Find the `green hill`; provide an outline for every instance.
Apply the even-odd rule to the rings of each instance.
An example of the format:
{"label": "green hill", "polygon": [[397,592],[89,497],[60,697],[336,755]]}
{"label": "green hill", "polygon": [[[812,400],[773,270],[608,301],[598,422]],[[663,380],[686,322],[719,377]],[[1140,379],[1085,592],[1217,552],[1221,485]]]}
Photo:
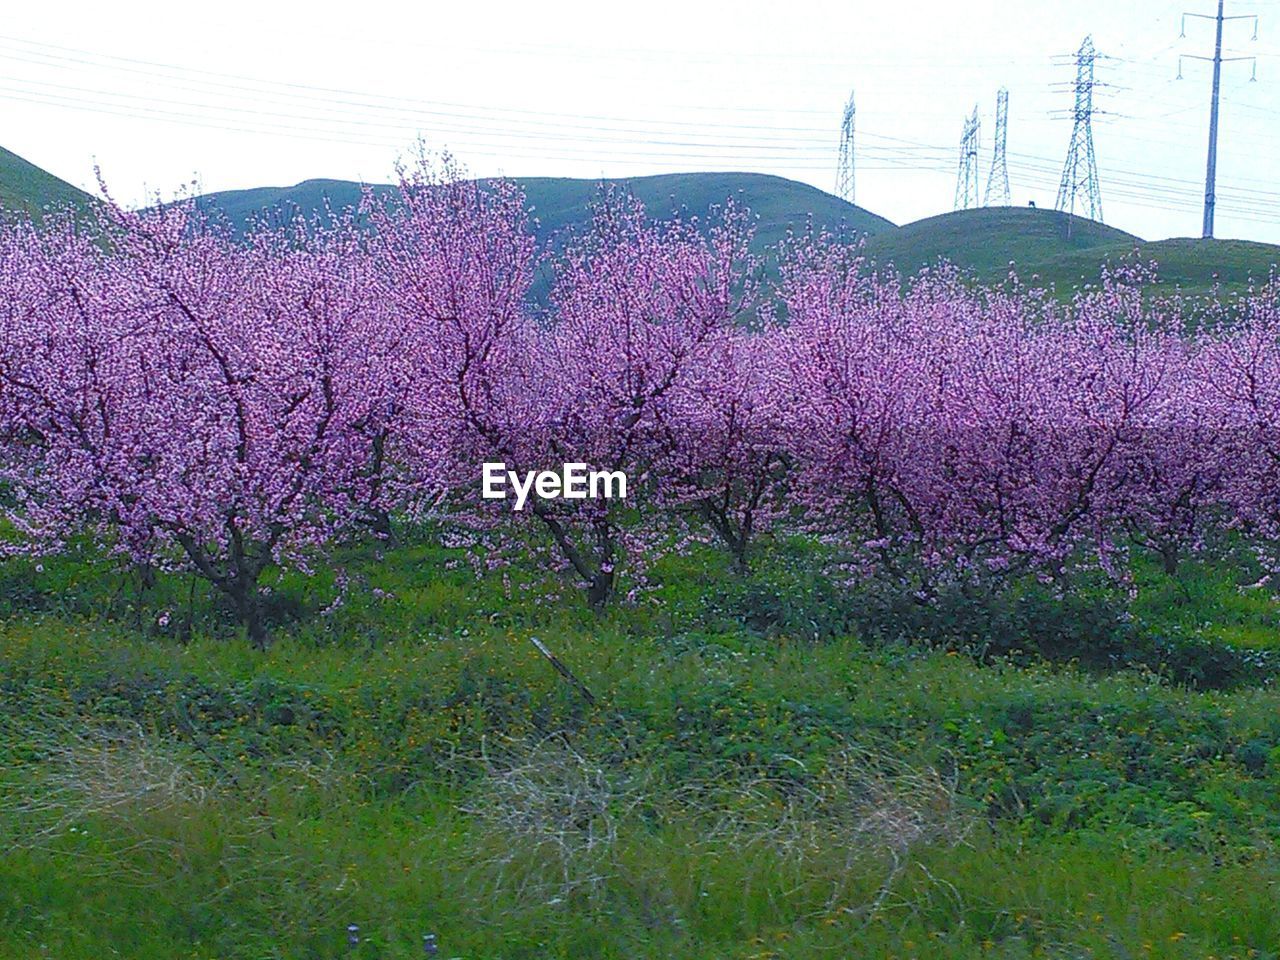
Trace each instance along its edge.
{"label": "green hill", "polygon": [[881,266],[893,265],[908,275],[944,259],[986,280],[1000,280],[1014,267],[1028,281],[1043,263],[1065,253],[1077,253],[1087,262],[1097,248],[1140,242],[1138,237],[1096,222],[1055,211],[1029,207],[993,207],[958,211],[920,220],[870,238],[866,246],[867,256]]}
{"label": "green hill", "polygon": [[1241,292],[1252,282],[1265,281],[1280,263],[1280,246],[1250,241],[1192,238],[1174,238],[1155,242],[1133,242],[1062,253],[1041,262],[1038,272],[1044,280],[1064,289],[1097,280],[1101,262],[1115,263],[1125,258],[1134,256],[1143,261],[1154,261],[1157,265],[1160,286],[1171,290],[1176,289],[1196,295],[1206,294],[1216,286],[1227,292]]}
{"label": "green hill", "polygon": [[84,207],[96,202],[91,195],[49,173],[10,151],[0,148],[0,210],[19,211],[35,213],[63,206]]}
{"label": "green hill", "polygon": [[[678,212],[701,216],[730,197],[746,206],[758,219],[758,239],[761,244],[771,245],[785,238],[789,228],[803,229],[810,216],[816,226],[836,232],[872,235],[896,229],[890,221],[811,186],[776,176],[742,173],[694,173],[641,177],[624,182],[652,215],[663,218]],[[556,178],[527,178],[519,181],[526,192],[544,231],[556,232],[585,221],[584,212],[599,190],[599,181]]]}
{"label": "green hill", "polygon": [[867,257],[881,266],[893,265],[908,275],[941,260],[950,261],[983,281],[1001,281],[1013,269],[1023,281],[1052,286],[1062,293],[1099,280],[1102,267],[1133,257],[1157,263],[1160,286],[1199,295],[1218,285],[1229,292],[1243,289],[1251,281],[1265,280],[1280,261],[1280,246],[1249,241],[1178,238],[1151,242],[1104,224],[1046,209],[1009,207],[958,211],[924,219],[873,235],[866,242]]}
{"label": "green hill", "polygon": [[[758,217],[758,244],[772,245],[783,238],[791,227],[802,229],[811,216],[816,226],[850,234],[875,234],[895,228],[889,221],[806,184],[775,176],[747,173],[690,173],[642,177],[614,182],[627,186],[653,216],[663,219],[677,212],[699,216],[731,197],[745,205]],[[243,227],[253,215],[274,209],[310,213],[321,208],[326,200],[337,209],[355,204],[360,198],[361,184],[338,180],[309,180],[291,187],[254,189],[213,193],[201,198],[202,203],[225,214],[235,225]],[[586,178],[515,178],[525,192],[530,208],[539,222],[539,236],[546,240],[587,223],[590,202],[599,194],[601,181]],[[378,195],[394,188],[376,184],[372,189]]]}
{"label": "green hill", "polygon": [[[1264,280],[1280,262],[1280,246],[1246,241],[1179,238],[1151,242],[1110,226],[1051,210],[1026,207],[983,208],[947,213],[896,227],[890,221],[811,186],[776,176],[748,173],[687,173],[639,177],[621,181],[655,217],[666,218],[677,212],[699,217],[732,196],[758,216],[757,247],[772,245],[806,223],[851,237],[865,235],[867,257],[881,266],[893,265],[908,275],[941,260],[950,261],[983,281],[1000,281],[1013,269],[1025,281],[1054,286],[1062,296],[1084,283],[1097,282],[1102,266],[1133,256],[1158,262],[1161,287],[1203,296],[1217,286],[1229,292],[1242,290],[1252,281]],[[313,179],[288,187],[267,187],[207,194],[199,199],[242,229],[252,216],[275,210],[312,214],[327,202],[338,209],[359,202],[362,185],[347,180]],[[517,179],[538,222],[539,238],[547,241],[586,224],[591,201],[599,194],[601,180],[538,177]],[[66,205],[83,207],[96,202],[90,195],[0,147],[0,209],[35,211]],[[374,193],[385,194],[394,187],[374,184]]]}

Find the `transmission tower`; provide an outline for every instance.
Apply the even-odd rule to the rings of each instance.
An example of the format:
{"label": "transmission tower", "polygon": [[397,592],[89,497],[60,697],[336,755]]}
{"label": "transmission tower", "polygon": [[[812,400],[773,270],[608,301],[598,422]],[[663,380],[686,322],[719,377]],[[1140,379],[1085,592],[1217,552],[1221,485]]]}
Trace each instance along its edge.
{"label": "transmission tower", "polygon": [[856,112],[854,95],[852,91],[844,108],[841,127],[836,185],[836,194],[850,203],[855,203],[855,124]]}
{"label": "transmission tower", "polygon": [[1254,21],[1253,40],[1257,39],[1258,17],[1253,15],[1224,16],[1224,0],[1218,0],[1216,16],[1194,13],[1183,13],[1182,37],[1186,36],[1185,30],[1186,18],[1191,17],[1216,21],[1215,51],[1213,57],[1183,55],[1179,57],[1178,79],[1182,78],[1182,59],[1194,59],[1211,61],[1213,66],[1208,148],[1202,228],[1202,237],[1211,239],[1214,234],[1214,219],[1216,199],[1216,176],[1221,68],[1224,61],[1253,60],[1253,75],[1250,81],[1256,81],[1257,57],[1222,57],[1222,46],[1224,21],[1250,19]]}
{"label": "transmission tower", "polygon": [[966,120],[960,146],[954,209],[959,210],[978,206],[979,202],[978,172],[979,126],[978,107],[975,105],[972,115]]}
{"label": "transmission tower", "polygon": [[998,91],[996,112],[993,159],[986,185],[983,204],[988,207],[993,204],[1007,206],[1011,204],[1011,198],[1006,155],[1008,116],[1008,88],[1002,88]]}
{"label": "transmission tower", "polygon": [[1094,78],[1096,54],[1091,37],[1086,37],[1076,55],[1075,104],[1072,112],[1073,129],[1056,203],[1057,210],[1075,214],[1078,202],[1082,213],[1090,219],[1101,222],[1103,218],[1097,169],[1092,132]]}

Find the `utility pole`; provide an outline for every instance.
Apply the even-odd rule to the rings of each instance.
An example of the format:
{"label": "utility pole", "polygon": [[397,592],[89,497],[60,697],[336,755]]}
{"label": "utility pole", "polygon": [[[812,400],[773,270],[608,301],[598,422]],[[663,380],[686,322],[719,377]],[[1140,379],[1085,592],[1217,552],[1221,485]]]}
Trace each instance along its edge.
{"label": "utility pole", "polygon": [[856,111],[854,95],[852,90],[843,112],[840,137],[836,185],[836,194],[850,203],[855,203],[855,127]]}
{"label": "utility pole", "polygon": [[959,210],[979,206],[979,189],[978,184],[979,120],[978,107],[975,105],[972,115],[966,120],[960,146],[954,209]]}
{"label": "utility pole", "polygon": [[998,92],[995,126],[993,159],[986,185],[983,204],[989,207],[994,199],[998,205],[1007,206],[1011,204],[1011,195],[1007,164],[1008,88],[1001,88]]}
{"label": "utility pole", "polygon": [[[1182,37],[1186,37],[1185,26],[1187,17],[1215,20],[1215,50],[1212,58],[1192,55],[1180,55],[1178,77],[1182,76],[1181,66],[1183,58],[1211,60],[1213,65],[1208,147],[1202,229],[1202,238],[1212,238],[1214,234],[1214,220],[1216,201],[1216,176],[1220,97],[1221,71],[1223,62],[1222,49],[1224,21],[1231,20],[1252,19],[1254,23],[1253,40],[1257,38],[1258,19],[1256,15],[1224,16],[1224,0],[1218,0],[1216,16],[1194,13],[1183,13]],[[1252,60],[1254,69],[1251,80],[1256,80],[1256,57],[1230,57],[1225,60]]]}
{"label": "utility pole", "polygon": [[1098,57],[1090,37],[1086,37],[1075,56],[1076,74],[1074,89],[1073,130],[1056,203],[1056,210],[1068,212],[1068,236],[1071,228],[1070,216],[1075,215],[1078,196],[1087,218],[1100,222],[1103,218],[1098,174],[1092,133],[1093,97],[1095,86],[1095,63]]}

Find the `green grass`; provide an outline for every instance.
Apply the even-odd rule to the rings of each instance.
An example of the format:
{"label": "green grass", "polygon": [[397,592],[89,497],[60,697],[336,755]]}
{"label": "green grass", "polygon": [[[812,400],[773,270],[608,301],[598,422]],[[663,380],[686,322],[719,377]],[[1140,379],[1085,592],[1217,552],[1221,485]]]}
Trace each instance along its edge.
{"label": "green grass", "polygon": [[83,208],[95,202],[90,195],[50,174],[8,150],[0,148],[0,210],[17,211],[37,214],[45,210],[61,207]]}
{"label": "green grass", "polygon": [[[758,219],[757,245],[763,249],[785,238],[789,229],[804,230],[811,217],[815,226],[852,235],[876,233],[895,229],[889,221],[806,184],[763,174],[725,172],[658,175],[613,181],[642,201],[650,215],[663,220],[677,213],[705,218],[712,207],[722,205],[731,198],[749,208]],[[225,214],[233,223],[243,226],[253,215],[272,208],[299,211],[309,215],[321,210],[326,200],[338,209],[359,203],[361,186],[348,181],[317,179],[286,187],[272,187],[208,194],[201,201]],[[589,225],[590,205],[599,195],[601,180],[539,177],[514,179],[524,191],[541,240],[553,241],[569,230],[580,230]],[[393,188],[376,184],[374,192],[382,195]]]}
{"label": "green grass", "polygon": [[[730,197],[747,206],[757,217],[757,248],[762,250],[783,240],[791,230],[804,230],[808,224],[850,237],[865,236],[867,257],[883,266],[891,264],[909,275],[945,259],[986,282],[1001,282],[1014,269],[1024,282],[1054,287],[1064,299],[1081,286],[1098,282],[1102,267],[1134,257],[1159,263],[1159,291],[1193,297],[1245,292],[1251,283],[1264,282],[1280,261],[1280,246],[1246,241],[1179,238],[1149,242],[1112,227],[1051,210],[1019,207],[993,207],[947,213],[900,226],[806,184],[763,174],[725,172],[657,175],[617,181],[643,202],[650,214],[661,219],[676,213],[701,217]],[[314,215],[328,202],[338,209],[359,203],[362,186],[351,181],[314,179],[288,187],[265,187],[208,194],[200,202],[220,211],[242,228],[252,215],[275,209]],[[539,177],[518,179],[538,224],[538,238],[551,243],[588,224],[590,202],[599,194],[599,180]],[[94,202],[89,195],[0,148],[0,208],[36,211],[55,206],[83,207]],[[545,277],[535,286],[538,297],[545,297]],[[374,193],[385,193],[393,188],[374,184]]]}
{"label": "green grass", "polygon": [[1044,209],[1007,207],[959,211],[932,217],[873,235],[866,243],[867,257],[882,265],[891,264],[911,274],[945,259],[985,282],[1001,282],[1014,270],[1025,284],[1054,287],[1064,298],[1083,285],[1098,283],[1103,265],[1117,266],[1133,258],[1158,264],[1158,291],[1198,297],[1215,293],[1241,293],[1252,283],[1265,282],[1280,262],[1280,246],[1246,241],[1179,238],[1150,242],[1102,224]]}
{"label": "green grass", "polygon": [[1135,614],[1152,628],[1168,633],[1198,637],[1216,645],[1230,644],[1245,649],[1273,650],[1280,647],[1280,611],[1270,590],[1255,585],[1258,578],[1242,569],[1226,566],[1210,567],[1186,564],[1175,577],[1166,576],[1153,564],[1143,563],[1136,566],[1138,597]]}
{"label": "green grass", "polygon": [[[1274,903],[1280,875],[1280,697],[1269,685],[1197,692],[1142,670],[1088,670],[1026,656],[980,660],[904,639],[867,644],[835,628],[810,640],[840,598],[802,586],[805,572],[781,546],[744,585],[710,552],[659,564],[656,594],[597,618],[543,576],[475,581],[437,548],[411,542],[380,557],[354,546],[337,558],[353,578],[346,605],[329,612],[332,576],[276,582],[274,644],[263,654],[248,648],[204,590],[168,576],[147,593],[88,554],[0,566],[0,957],[127,958],[418,957],[423,933],[437,933],[445,957],[1276,957],[1280,930]],[[1272,600],[1235,591],[1233,573],[1187,565],[1177,581],[1142,565],[1135,618],[1164,632],[1216,621],[1205,642],[1261,638],[1278,613]],[[542,637],[597,696],[590,706],[535,650],[529,636]],[[368,941],[347,950],[348,923]]]}
{"label": "green grass", "polygon": [[1095,249],[1137,242],[1137,238],[1118,229],[1051,210],[1026,207],[995,207],[952,212],[916,221],[870,238],[865,246],[868,257],[881,265],[892,264],[908,275],[945,259],[985,279],[1000,282],[1014,268],[1027,283],[1040,272],[1041,264],[1069,250],[1087,258]]}
{"label": "green grass", "polygon": [[1128,258],[1157,264],[1158,290],[1167,293],[1179,293],[1185,296],[1216,299],[1225,294],[1243,294],[1252,286],[1263,284],[1280,266],[1280,246],[1249,241],[1190,238],[1175,238],[1161,241],[1118,244],[1085,252],[1074,251],[1046,259],[1037,267],[1043,277],[1060,289],[1072,289],[1083,283],[1095,283],[1099,276],[1099,265],[1103,263],[1117,264]]}

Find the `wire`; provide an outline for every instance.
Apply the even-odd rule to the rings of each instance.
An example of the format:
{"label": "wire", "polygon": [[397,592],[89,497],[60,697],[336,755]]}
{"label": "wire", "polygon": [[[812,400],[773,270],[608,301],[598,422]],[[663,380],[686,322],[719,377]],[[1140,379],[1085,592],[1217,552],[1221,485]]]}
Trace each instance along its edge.
{"label": "wire", "polygon": [[[746,122],[708,123],[670,118],[654,119],[532,110],[410,98],[257,78],[110,55],[0,35],[0,59],[62,72],[87,68],[165,82],[167,90],[195,94],[197,99],[132,93],[0,74],[0,97],[15,101],[114,116],[181,124],[200,128],[321,142],[404,147],[409,134],[449,135],[475,157],[581,162],[585,159],[631,166],[672,167],[723,159],[734,165],[783,164],[788,171],[834,171],[836,111],[726,108],[725,113],[769,112],[777,116],[830,116],[832,127]],[[859,169],[948,175],[954,171],[954,147],[859,130]],[[1199,181],[1118,167],[1106,169],[1106,195],[1133,206],[1164,210],[1199,208]],[[1271,223],[1280,215],[1280,191],[1242,186],[1274,183],[1269,179],[1233,177],[1233,186],[1219,191],[1219,210],[1244,221]],[[1011,151],[1011,181],[1037,190],[1058,179],[1058,159]],[[1191,127],[1165,121],[1201,108],[1147,93],[1142,100],[1153,107],[1173,106],[1164,113],[1124,118],[1140,125],[1162,120],[1160,128]],[[1161,71],[1154,63],[1129,57],[1107,58],[1141,74]],[[1267,117],[1280,112],[1244,101],[1232,105]],[[1184,143],[1128,135],[1127,140],[1173,147]],[[573,150],[573,146],[593,144],[591,154]],[[244,106],[242,94],[252,94],[254,106]],[[1149,57],[1153,60],[1172,49],[1172,43]],[[1174,81],[1165,74],[1161,91]],[[719,109],[685,104],[686,109]]]}

